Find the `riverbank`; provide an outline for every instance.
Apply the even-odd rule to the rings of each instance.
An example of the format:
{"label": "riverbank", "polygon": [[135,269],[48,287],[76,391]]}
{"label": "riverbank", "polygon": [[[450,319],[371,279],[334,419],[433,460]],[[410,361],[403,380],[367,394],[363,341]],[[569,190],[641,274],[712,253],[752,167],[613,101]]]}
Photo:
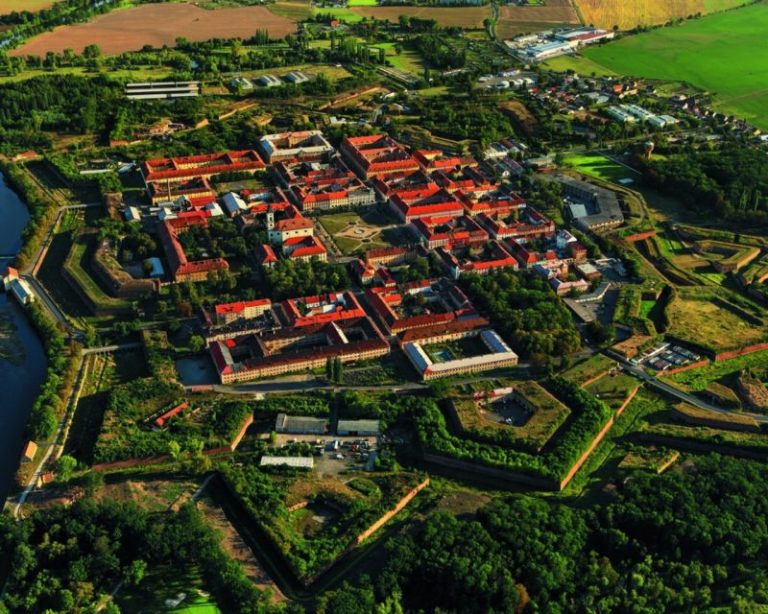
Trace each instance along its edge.
{"label": "riverbank", "polygon": [[[0,319],[3,323],[4,350],[0,355],[0,508],[14,487],[14,478],[18,467],[23,446],[25,442],[24,436],[35,400],[39,394],[46,375],[46,357],[41,340],[21,307],[5,294],[0,294]],[[21,199],[5,181],[4,176],[0,172],[0,211],[3,216],[3,223],[0,227],[0,254],[15,254],[21,250],[23,243],[23,233],[30,216],[29,211]]]}

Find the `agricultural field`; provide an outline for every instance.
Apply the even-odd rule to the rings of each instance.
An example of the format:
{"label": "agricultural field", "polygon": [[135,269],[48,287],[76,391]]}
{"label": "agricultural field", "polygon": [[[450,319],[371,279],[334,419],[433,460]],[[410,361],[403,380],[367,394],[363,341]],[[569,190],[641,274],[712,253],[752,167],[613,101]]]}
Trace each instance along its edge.
{"label": "agricultural field", "polygon": [[690,21],[680,26],[668,27],[624,38],[616,42],[583,50],[583,54],[588,62],[581,71],[578,60],[572,60],[571,67],[579,72],[590,73],[596,64],[619,74],[667,81],[686,82],[713,95],[714,106],[717,110],[744,118],[762,128],[768,128],[768,92],[765,88],[765,81],[768,70],[764,54],[754,53],[764,43],[768,22],[768,4],[761,2],[751,6]]}
{"label": "agricultural field", "polygon": [[565,164],[573,167],[580,172],[586,175],[610,182],[618,183],[622,180],[630,179],[634,181],[640,179],[640,174],[636,171],[611,160],[601,155],[589,154],[584,154],[580,155],[574,154],[566,157],[564,161]]}
{"label": "agricultural field", "polygon": [[745,4],[745,0],[624,0],[620,1],[612,0],[576,0],[575,3],[585,23],[593,24],[598,27],[609,28],[617,26],[621,29],[630,29],[638,26],[663,24],[674,19],[684,18],[699,13],[705,14],[725,10]]}
{"label": "agricultural field", "polygon": [[374,18],[397,23],[401,15],[423,19],[435,19],[440,26],[447,27],[457,27],[467,29],[483,29],[483,21],[491,16],[490,6],[466,7],[444,7],[396,6],[357,6],[348,10],[362,18]]}
{"label": "agricultural field", "polygon": [[673,299],[667,307],[667,315],[670,325],[666,332],[676,338],[698,344],[717,352],[757,343],[765,339],[768,332],[765,323],[754,315],[744,312],[742,308],[715,297],[687,295],[681,293]]}
{"label": "agricultural field", "polygon": [[56,0],[0,0],[0,16],[14,12],[22,11],[34,12],[49,8],[54,4]]}
{"label": "agricultural field", "polygon": [[217,9],[210,11],[188,4],[171,3],[167,4],[149,4],[105,14],[87,23],[59,27],[35,37],[10,53],[17,56],[44,55],[49,51],[61,53],[69,47],[79,54],[87,44],[97,44],[104,54],[110,55],[140,49],[146,44],[155,47],[174,46],[177,38],[182,36],[192,41],[200,41],[218,37],[227,38],[247,38],[253,36],[256,31],[266,29],[274,39],[296,32],[296,22],[286,17],[277,15],[262,6]]}
{"label": "agricultural field", "polygon": [[499,39],[511,38],[522,33],[526,33],[568,24],[576,25],[580,23],[579,18],[569,0],[548,0],[545,4],[538,6],[517,6],[513,4],[505,4],[500,7],[498,21],[496,25],[496,34]]}

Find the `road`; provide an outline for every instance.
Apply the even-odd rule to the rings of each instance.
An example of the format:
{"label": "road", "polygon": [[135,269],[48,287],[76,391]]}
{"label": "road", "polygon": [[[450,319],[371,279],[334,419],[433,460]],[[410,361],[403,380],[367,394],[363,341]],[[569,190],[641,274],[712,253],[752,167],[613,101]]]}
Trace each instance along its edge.
{"label": "road", "polygon": [[648,373],[641,368],[633,364],[609,350],[605,353],[621,364],[625,371],[647,383],[649,385],[669,395],[677,398],[691,405],[707,410],[722,414],[728,415],[733,414],[741,416],[749,416],[761,423],[768,424],[768,416],[764,415],[747,413],[742,411],[728,410],[707,402],[691,394],[685,392],[665,382],[661,379]]}
{"label": "road", "polygon": [[46,310],[56,320],[69,332],[73,334],[77,337],[81,336],[82,332],[74,328],[70,323],[62,309],[59,307],[39,280],[31,275],[25,274],[21,277],[28,283],[33,294],[37,300]]}

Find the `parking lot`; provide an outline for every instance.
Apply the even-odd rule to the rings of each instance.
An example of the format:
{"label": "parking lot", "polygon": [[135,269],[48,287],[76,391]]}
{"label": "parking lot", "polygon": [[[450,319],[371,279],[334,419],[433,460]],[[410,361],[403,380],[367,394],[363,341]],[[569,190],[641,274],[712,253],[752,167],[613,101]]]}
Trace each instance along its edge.
{"label": "parking lot", "polygon": [[278,434],[275,441],[276,447],[302,442],[313,444],[315,451],[314,457],[315,471],[320,477],[335,476],[348,471],[373,470],[378,448],[376,437],[316,435],[304,435]]}
{"label": "parking lot", "polygon": [[700,355],[681,346],[668,343],[662,343],[650,349],[640,356],[633,359],[632,362],[638,365],[644,365],[659,371],[663,371],[684,366],[702,359]]}

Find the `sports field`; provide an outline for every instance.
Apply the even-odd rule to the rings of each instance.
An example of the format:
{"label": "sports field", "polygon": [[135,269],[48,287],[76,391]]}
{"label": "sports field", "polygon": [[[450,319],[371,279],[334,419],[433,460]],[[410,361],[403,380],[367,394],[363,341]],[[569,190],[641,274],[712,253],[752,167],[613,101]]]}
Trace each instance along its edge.
{"label": "sports field", "polygon": [[[584,55],[590,63],[583,67],[586,75],[595,64],[620,74],[670,81],[686,82],[713,94],[716,109],[747,119],[762,129],[768,129],[768,55],[765,51],[768,28],[768,2],[761,3],[687,22],[683,25],[663,28],[634,36],[628,36],[614,43],[585,50]],[[579,60],[573,60],[571,67],[579,71]]]}
{"label": "sports field", "polygon": [[627,167],[621,165],[601,155],[593,154],[585,154],[583,155],[570,155],[565,158],[565,164],[570,165],[586,175],[607,181],[618,183],[624,180],[629,179],[634,181],[639,179],[639,173]]}
{"label": "sports field", "polygon": [[655,25],[665,23],[673,19],[684,18],[698,13],[705,14],[724,10],[745,4],[747,0],[576,0],[576,4],[585,22],[601,27],[611,28],[615,25],[622,29],[630,29],[639,25]]}

